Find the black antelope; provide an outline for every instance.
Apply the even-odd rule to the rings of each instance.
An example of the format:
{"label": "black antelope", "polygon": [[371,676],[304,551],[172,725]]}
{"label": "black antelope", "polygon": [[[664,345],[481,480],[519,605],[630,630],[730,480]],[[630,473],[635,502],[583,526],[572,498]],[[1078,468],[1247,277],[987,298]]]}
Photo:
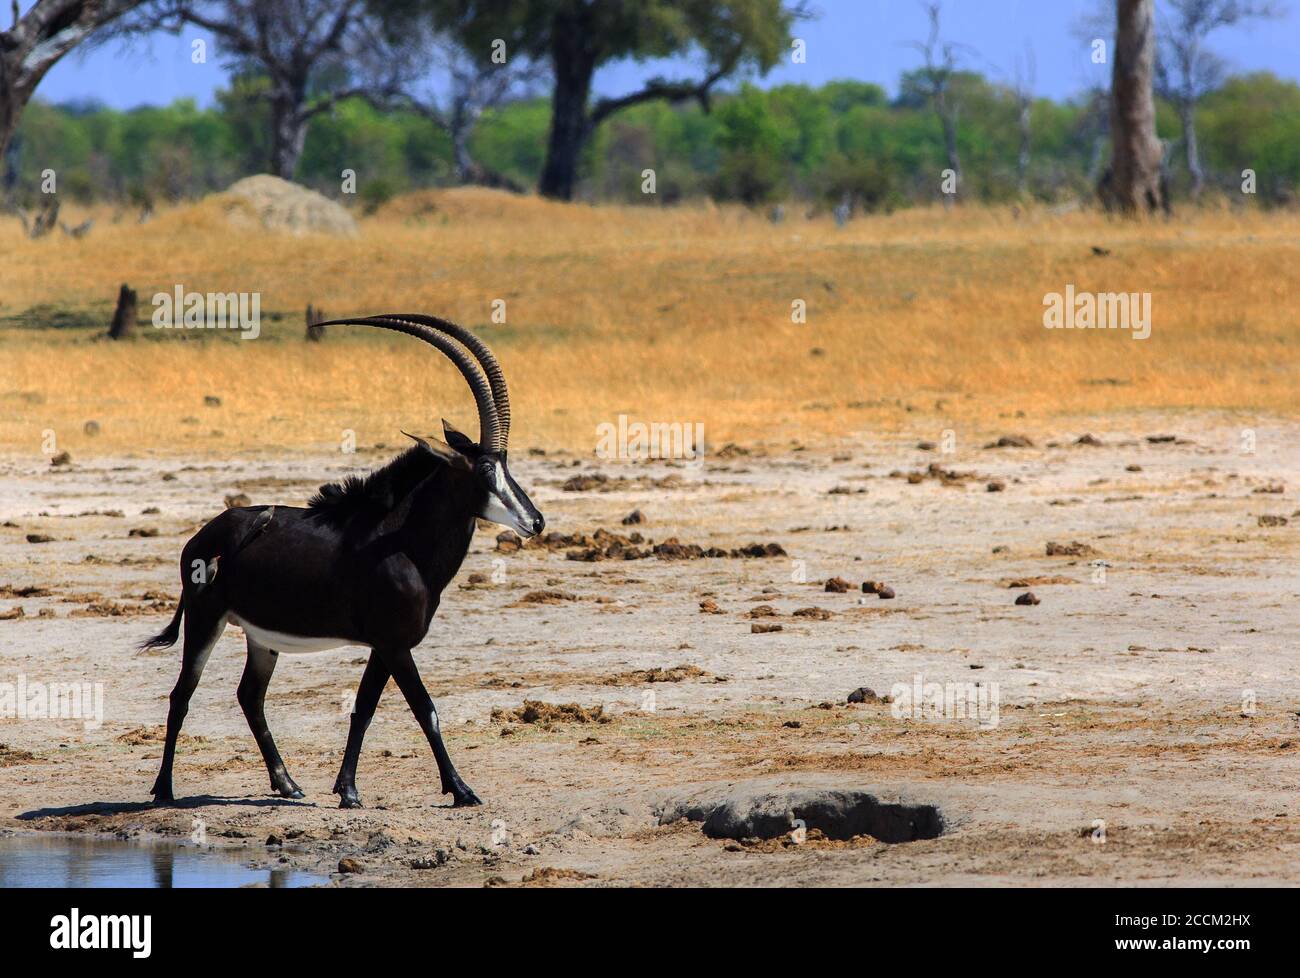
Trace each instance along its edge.
{"label": "black antelope", "polygon": [[417,444],[372,474],[323,486],[306,507],[258,506],[230,508],[205,525],[184,547],[181,562],[182,596],[170,624],[141,648],[166,648],[177,642],[184,620],[184,643],[180,675],[170,697],[163,762],[151,792],[159,804],[173,801],[173,766],[177,737],[208,657],[227,624],[239,625],[247,634],[247,659],[237,696],[266,764],[273,791],[292,799],[304,794],[288,773],[265,721],[264,698],[279,654],[321,651],[347,644],[371,649],[355,700],[343,761],[334,788],[344,808],[361,806],[354,778],[363,738],[390,675],[398,686],[432,746],[444,793],[452,793],[455,806],[480,804],[480,800],[455,770],[441,736],[437,712],[413,661],[412,650],[425,636],[443,591],[462,565],[478,518],[502,524],[527,537],[541,532],[545,519],[510,474],[506,461],[511,412],[505,380],[496,359],[478,338],[460,326],[433,317],[403,314],[327,322],[320,325],[364,325],[396,331],[424,340],[447,356],[466,378],[477,404],[480,429],[478,443],[444,423],[444,441],[411,436]]}

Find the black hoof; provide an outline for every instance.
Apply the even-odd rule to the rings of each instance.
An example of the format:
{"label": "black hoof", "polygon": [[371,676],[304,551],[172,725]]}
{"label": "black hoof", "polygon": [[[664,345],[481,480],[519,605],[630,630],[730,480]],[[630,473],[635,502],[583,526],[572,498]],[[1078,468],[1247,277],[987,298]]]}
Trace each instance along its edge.
{"label": "black hoof", "polygon": [[156,791],[153,794],[153,804],[160,806],[167,806],[175,804],[175,799],[171,791],[164,792]]}
{"label": "black hoof", "polygon": [[464,807],[479,806],[483,804],[481,800],[472,789],[465,787],[460,791],[453,792],[454,796],[453,807]]}
{"label": "black hoof", "polygon": [[341,794],[339,806],[342,809],[359,809],[364,807],[358,794],[354,793],[348,794]]}
{"label": "black hoof", "polygon": [[289,799],[300,799],[305,797],[304,792],[295,785],[285,787],[278,789],[278,793],[281,797]]}

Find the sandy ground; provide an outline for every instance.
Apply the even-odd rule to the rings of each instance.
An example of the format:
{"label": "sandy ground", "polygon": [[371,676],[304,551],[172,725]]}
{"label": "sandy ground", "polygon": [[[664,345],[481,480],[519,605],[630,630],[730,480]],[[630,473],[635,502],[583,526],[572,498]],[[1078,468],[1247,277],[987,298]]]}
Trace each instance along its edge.
{"label": "sandy ground", "polygon": [[[209,845],[247,845],[249,862],[327,872],[338,885],[1249,884],[1300,883],[1300,501],[1300,424],[1257,423],[1254,454],[1243,453],[1242,426],[1227,417],[1183,415],[1061,425],[1028,447],[988,448],[972,437],[951,453],[918,449],[920,434],[884,440],[859,433],[834,451],[763,445],[694,467],[523,455],[511,466],[559,533],[608,530],[728,549],[775,541],[787,556],[576,561],[562,549],[498,553],[495,528],[482,530],[417,655],[459,769],[487,804],[467,811],[445,808],[431,754],[401,697],[390,683],[364,748],[357,781],[367,808],[342,812],[332,793],[364,649],[282,658],[267,701],[271,728],[306,800],[276,799],[233,693],[243,665],[243,636],[232,626],[219,642],[192,704],[176,765],[176,808],[147,803],[179,651],[138,655],[132,646],[167,622],[178,588],[176,562],[184,539],[232,493],[299,506],[319,482],[380,463],[392,450],[341,458],[101,458],[52,469],[42,457],[0,461],[0,616],[21,606],[24,616],[0,621],[0,681],[102,683],[103,721],[0,718],[0,829],[202,836]],[[938,807],[946,830],[937,838],[901,843],[780,836],[763,842],[708,838],[696,821],[661,822],[684,798],[784,789],[865,789]],[[896,703],[845,703],[861,685],[881,694],[922,683],[984,684],[997,716],[910,716]],[[493,720],[527,700],[603,707],[603,722]],[[593,471],[629,481],[569,492],[562,481]],[[1047,543],[1083,543],[1097,553],[1047,556]],[[891,601],[860,591],[862,580],[885,582],[897,593]],[[693,669],[651,683],[638,671],[682,665]],[[1040,605],[1015,605],[1027,577]],[[852,583],[847,593],[827,593],[832,576]],[[1089,429],[1101,445],[1074,444]],[[645,524],[620,525],[637,508]],[[346,857],[362,871],[335,872]],[[830,617],[795,616],[812,606]]]}

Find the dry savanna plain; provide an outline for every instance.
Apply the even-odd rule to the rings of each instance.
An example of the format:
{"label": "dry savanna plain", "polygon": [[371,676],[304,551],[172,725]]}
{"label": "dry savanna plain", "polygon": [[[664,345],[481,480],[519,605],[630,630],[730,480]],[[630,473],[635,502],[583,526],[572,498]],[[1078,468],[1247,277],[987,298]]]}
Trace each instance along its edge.
{"label": "dry savanna plain", "polygon": [[[329,885],[1256,885],[1300,882],[1300,214],[1206,209],[1144,224],[1039,208],[915,210],[836,223],[707,207],[606,209],[461,189],[402,196],[362,219],[355,237],[271,233],[230,219],[234,203],[219,197],[163,211],[147,224],[103,209],[87,236],[26,240],[17,221],[0,223],[0,708],[0,832],[167,838],[223,850],[250,865],[305,870]],[[365,649],[283,657],[267,695],[268,722],[305,799],[275,797],[236,699],[244,637],[231,626],[217,645],[190,708],[177,756],[175,807],[149,803],[179,651],[135,651],[173,612],[182,543],[228,503],[303,505],[319,484],[376,467],[445,418],[474,433],[472,402],[454,370],[410,338],[354,328],[303,339],[307,303],[333,316],[427,311],[465,323],[499,353],[512,389],[511,470],[548,518],[547,535],[522,547],[484,523],[416,656],[458,768],[486,804],[452,810],[421,732],[391,683],[367,738],[357,778],[365,809],[340,810],[332,793]],[[260,294],[261,335],[152,328],[150,297],[176,289]],[[1151,293],[1151,332],[1044,329],[1044,295],[1075,291]],[[597,432],[620,420],[704,426],[700,460],[603,458]],[[17,715],[17,685],[89,684],[98,715],[64,718]],[[102,339],[121,282],[141,295],[135,338]]]}

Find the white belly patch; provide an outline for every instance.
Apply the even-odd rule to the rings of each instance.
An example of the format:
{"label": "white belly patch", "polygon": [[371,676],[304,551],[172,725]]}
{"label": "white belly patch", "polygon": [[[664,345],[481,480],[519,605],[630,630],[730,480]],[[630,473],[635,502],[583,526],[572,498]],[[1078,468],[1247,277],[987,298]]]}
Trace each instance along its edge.
{"label": "white belly patch", "polygon": [[347,639],[330,637],[299,636],[262,628],[232,614],[228,618],[229,623],[240,626],[255,644],[279,653],[290,654],[298,654],[320,652],[344,646],[359,644]]}

